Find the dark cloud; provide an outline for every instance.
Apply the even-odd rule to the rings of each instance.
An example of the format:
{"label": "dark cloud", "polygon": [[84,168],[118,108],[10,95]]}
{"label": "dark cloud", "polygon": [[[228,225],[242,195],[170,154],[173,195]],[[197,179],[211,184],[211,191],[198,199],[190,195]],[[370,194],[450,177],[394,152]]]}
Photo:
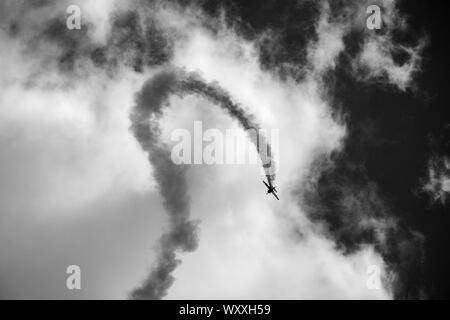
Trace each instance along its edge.
{"label": "dark cloud", "polygon": [[[47,45],[54,46],[58,49],[55,59],[45,63],[55,63],[59,71],[70,77],[79,76],[88,62],[112,75],[120,64],[131,68],[136,72],[143,72],[145,67],[152,67],[168,63],[172,57],[172,39],[157,23],[151,16],[142,16],[138,10],[131,9],[122,11],[114,11],[110,17],[111,30],[107,34],[106,44],[100,44],[94,41],[91,36],[94,27],[92,23],[82,18],[81,30],[69,30],[66,25],[66,14],[62,14],[54,16],[50,15],[46,20],[39,24],[30,26],[26,20],[27,14],[33,14],[33,10],[40,8],[44,5],[35,6],[27,9],[10,21],[8,27],[8,33],[13,37],[22,39],[27,45],[27,50],[30,57],[38,52],[48,50]],[[48,67],[44,65],[44,69]]]}
{"label": "dark cloud", "polygon": [[425,297],[423,266],[425,257],[423,236],[416,232],[410,230],[408,226],[398,220],[393,208],[389,204],[389,198],[380,191],[378,185],[367,177],[367,172],[363,165],[351,164],[350,160],[343,157],[334,160],[332,164],[327,160],[318,160],[312,170],[309,183],[299,189],[301,206],[305,209],[310,219],[317,223],[324,224],[329,235],[335,242],[338,249],[346,255],[356,252],[364,245],[372,245],[382,256],[388,267],[388,273],[384,280],[390,282],[395,298],[404,299],[416,299]]}

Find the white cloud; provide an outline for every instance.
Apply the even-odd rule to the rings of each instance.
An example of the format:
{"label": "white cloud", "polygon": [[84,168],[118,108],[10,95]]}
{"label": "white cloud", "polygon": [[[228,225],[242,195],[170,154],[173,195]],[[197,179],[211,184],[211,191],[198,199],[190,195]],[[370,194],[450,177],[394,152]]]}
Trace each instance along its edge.
{"label": "white cloud", "polygon": [[[369,79],[375,78],[382,79],[387,78],[388,82],[396,86],[403,91],[410,86],[413,79],[414,74],[420,71],[420,53],[425,43],[424,39],[415,47],[395,46],[391,41],[385,37],[376,38],[372,37],[365,41],[363,48],[355,64],[357,67],[362,68],[362,78]],[[396,51],[406,53],[409,57],[406,62],[400,65],[394,62],[393,55]]]}
{"label": "white cloud", "polygon": [[450,159],[445,156],[443,157],[434,157],[429,160],[428,171],[428,176],[426,182],[422,187],[424,192],[428,193],[434,202],[440,202],[443,206],[447,203],[450,192]]}
{"label": "white cloud", "polygon": [[343,22],[337,21],[331,21],[332,17],[330,11],[329,2],[323,1],[320,16],[316,26],[316,30],[318,38],[316,42],[312,42],[308,48],[308,58],[310,65],[314,72],[321,74],[329,69],[334,69],[336,66],[338,56],[345,48],[343,40],[344,35],[348,32],[348,27]]}
{"label": "white cloud", "polygon": [[[191,167],[189,180],[194,218],[201,218],[200,248],[196,252],[183,256],[183,263],[176,271],[177,280],[167,298],[327,298],[392,298],[388,287],[373,292],[366,287],[368,265],[376,265],[385,270],[384,260],[368,245],[351,255],[345,256],[309,222],[292,193],[296,185],[303,183],[304,173],[316,158],[341,149],[346,133],[346,126],[331,116],[331,107],[322,92],[323,84],[317,75],[335,67],[338,55],[345,50],[343,38],[354,26],[352,21],[335,20],[325,8],[317,25],[318,41],[309,43],[308,58],[314,72],[300,83],[279,79],[276,75],[261,69],[255,44],[242,38],[219,21],[217,34],[202,26],[204,17],[196,10],[181,11],[168,5],[162,5],[152,12],[175,41],[173,64],[202,74],[205,79],[216,82],[253,113],[262,127],[280,129],[279,171],[277,183],[282,201],[275,202],[265,196],[258,168],[243,166]],[[117,77],[109,78],[97,69],[87,68],[88,78],[69,82],[70,87],[60,85],[61,76],[54,69],[40,70],[41,51],[21,65],[16,62],[24,58],[19,44],[2,33],[0,40],[11,49],[0,52],[1,66],[16,65],[0,76],[4,91],[0,99],[0,145],[9,153],[0,157],[0,166],[7,179],[0,184],[2,192],[2,219],[21,213],[33,229],[35,220],[44,216],[52,227],[54,221],[64,220],[66,231],[75,216],[83,220],[83,228],[73,228],[86,236],[101,241],[101,235],[84,234],[83,230],[91,219],[97,220],[99,202],[121,205],[124,212],[137,210],[129,200],[139,195],[152,193],[151,171],[143,153],[129,131],[128,113],[133,104],[134,93],[155,70],[150,69],[142,76],[123,69]],[[62,264],[58,259],[69,260],[72,251],[81,256],[89,268],[100,250],[114,251],[112,247],[122,243],[121,251],[128,251],[126,244],[131,246],[134,265],[123,263],[119,272],[143,275],[152,264],[136,256],[150,257],[148,250],[164,225],[160,217],[146,222],[152,226],[148,231],[133,224],[136,239],[150,242],[126,241],[126,219],[121,216],[124,230],[116,223],[112,229],[119,234],[117,238],[109,231],[109,240],[98,246],[81,248],[73,241],[63,242],[72,249],[66,254],[58,247],[48,263]],[[378,68],[382,66],[390,81],[403,89],[409,85],[412,74],[417,69],[418,57],[405,66],[396,66],[388,50],[394,50],[389,40],[370,37],[357,61],[369,69],[369,77],[377,77]],[[192,121],[202,117],[208,125],[223,128],[236,125],[215,106],[195,98],[173,99],[164,121],[164,130],[178,126],[191,127]],[[109,284],[102,290],[99,284],[93,292],[87,289],[87,297],[125,297],[124,287],[137,285],[137,277],[116,284],[118,271],[108,270],[103,281]],[[88,10],[96,31],[91,37],[101,43],[108,31],[107,16],[113,6],[102,12],[103,6],[97,5]],[[30,87],[23,84],[37,71],[46,84]],[[148,215],[161,213],[160,199],[153,198]],[[19,292],[18,296],[31,296],[36,291],[9,283],[12,291],[31,290],[27,293]],[[14,279],[27,272],[16,272],[11,265],[4,270]],[[36,274],[45,273],[46,261],[39,265],[32,265]],[[65,235],[56,234],[49,240],[38,244],[44,246]],[[105,213],[95,225],[106,223],[110,217]],[[34,233],[37,239],[48,230],[42,227]],[[292,234],[298,228],[303,234],[300,241]],[[57,290],[50,286],[48,296],[56,295]],[[27,252],[25,241],[17,252]],[[5,240],[15,239],[14,235],[6,233]],[[115,253],[113,261],[118,261],[121,253]],[[45,52],[45,58],[54,54],[51,50]],[[413,54],[415,49],[403,48]]]}
{"label": "white cloud", "polygon": [[[400,13],[394,0],[382,0],[378,1],[347,1],[337,10],[331,11],[329,1],[321,1],[322,7],[321,14],[316,26],[317,40],[311,43],[308,49],[308,59],[313,72],[321,74],[325,71],[335,68],[339,54],[344,53],[347,49],[344,43],[344,38],[354,31],[362,36],[362,46],[356,56],[352,58],[351,62],[353,66],[353,75],[362,81],[369,81],[374,80],[383,81],[394,85],[403,91],[412,85],[415,74],[420,71],[421,54],[428,40],[422,36],[418,37],[416,45],[407,45],[398,43],[394,40],[393,31],[398,30],[405,32],[408,27],[406,20]],[[369,16],[366,12],[367,6],[376,4],[381,8],[382,26],[380,32],[366,28],[366,20]],[[404,62],[398,63],[393,57],[397,54],[407,55]]]}

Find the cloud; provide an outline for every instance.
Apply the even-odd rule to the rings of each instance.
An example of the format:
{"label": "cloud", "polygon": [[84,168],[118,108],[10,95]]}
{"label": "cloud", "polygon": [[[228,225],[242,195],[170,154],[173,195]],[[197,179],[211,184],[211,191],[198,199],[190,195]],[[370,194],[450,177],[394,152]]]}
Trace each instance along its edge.
{"label": "cloud", "polygon": [[[416,47],[394,46],[391,41],[384,37],[377,39],[367,39],[364,43],[363,48],[355,64],[357,72],[362,71],[362,77],[366,79],[387,79],[387,82],[397,86],[401,90],[403,91],[410,87],[415,74],[420,71],[420,54],[426,42],[423,38]],[[407,57],[406,61],[401,64],[395,63],[393,56],[395,54],[405,54]]]}
{"label": "cloud", "polygon": [[[394,33],[406,33],[408,29],[407,21],[397,8],[396,1],[342,1],[338,6],[326,1],[320,1],[321,11],[316,23],[316,39],[311,42],[308,48],[308,60],[312,71],[321,74],[328,70],[335,69],[341,54],[348,60],[351,66],[352,75],[361,81],[381,81],[395,86],[403,91],[410,87],[413,83],[414,76],[420,71],[421,57],[422,52],[427,43],[427,37],[419,36],[415,44],[398,42],[395,38]],[[366,19],[370,16],[366,12],[368,5],[378,5],[381,9],[382,26],[380,30],[369,30],[366,25]]]}
{"label": "cloud", "polygon": [[385,264],[385,272],[384,277],[385,285],[389,287],[394,297],[403,299],[410,298],[424,298],[422,283],[423,279],[424,239],[423,235],[407,227],[397,218],[387,200],[387,196],[383,194],[376,184],[367,177],[364,166],[352,164],[349,159],[342,158],[330,164],[326,158],[316,162],[314,166],[319,166],[319,175],[315,169],[310,171],[309,176],[299,190],[301,204],[312,221],[324,224],[326,234],[335,241],[338,249],[347,254],[357,251],[363,246],[373,246],[374,250],[381,255]]}
{"label": "cloud", "polygon": [[[341,8],[324,1],[318,6],[314,34],[303,46],[304,64],[299,66],[290,61],[291,52],[287,48],[264,52],[275,67],[262,61],[263,39],[277,42],[276,31],[264,30],[252,37],[244,37],[239,23],[231,24],[226,15],[212,16],[195,5],[186,6],[159,1],[129,5],[83,2],[79,4],[87,14],[82,30],[71,32],[65,29],[64,3],[42,2],[32,8],[7,2],[0,11],[16,13],[2,23],[0,40],[8,49],[0,53],[6,71],[0,77],[4,90],[0,98],[1,144],[8,152],[0,157],[0,170],[7,175],[8,185],[2,184],[2,218],[15,225],[13,215],[20,215],[18,221],[32,230],[41,216],[51,227],[56,218],[69,230],[102,245],[80,247],[68,239],[69,253],[60,248],[48,263],[60,266],[72,256],[80,258],[87,269],[94,268],[100,251],[114,252],[114,261],[120,260],[120,253],[112,249],[119,244],[123,251],[132,248],[131,261],[122,263],[120,271],[128,275],[127,280],[114,284],[120,273],[104,261],[101,268],[109,268],[102,281],[95,281],[95,289],[86,289],[85,297],[123,297],[143,279],[160,279],[145,287],[157,290],[137,296],[159,298],[167,294],[167,298],[392,298],[407,279],[401,277],[420,261],[420,235],[399,226],[381,192],[362,172],[356,172],[352,180],[340,181],[341,175],[333,173],[335,155],[342,151],[348,129],[343,117],[335,112],[327,75],[341,66],[343,56],[351,57],[348,72],[357,77],[356,68],[365,68],[363,81],[383,77],[403,90],[410,86],[413,74],[419,69],[419,47],[400,46],[386,33],[374,35],[364,30],[365,20],[359,3],[347,0]],[[130,113],[135,102],[133,98],[147,80],[173,67],[201,75],[202,83],[212,83],[231,100],[242,104],[260,127],[280,129],[280,141],[277,186],[283,201],[275,203],[266,198],[257,168],[249,166],[176,167],[166,153],[167,131],[175,127],[189,128],[194,120],[202,119],[211,128],[239,127],[215,106],[221,99],[202,99],[194,94],[170,97],[167,91],[151,90],[144,100],[168,104],[157,110],[158,144],[149,131],[130,132]],[[112,218],[99,212],[114,211],[124,225],[114,224],[107,240],[84,231],[93,219],[94,231]],[[385,281],[383,287],[374,291],[367,288],[367,267],[378,265]],[[141,215],[132,223],[138,236],[127,241],[126,215],[144,211],[148,204],[148,221]],[[33,297],[37,291],[8,282],[6,296]],[[403,19],[392,2],[383,2],[395,15],[385,21],[388,28],[404,28]],[[362,33],[361,49],[352,54],[347,41],[354,31]],[[328,174],[332,175],[326,194],[334,197],[334,204],[316,194]],[[393,61],[392,51],[403,50],[410,54],[409,62],[399,65]],[[2,270],[3,277],[19,278],[24,272],[13,269],[18,258]],[[3,245],[12,252],[25,252],[30,245],[27,241],[16,246],[4,240]],[[148,253],[147,249],[163,233],[160,243],[170,249]],[[202,220],[198,233],[198,251],[183,254],[179,248],[192,251],[197,244],[193,221]],[[55,296],[61,290],[43,286],[42,296]],[[44,247],[65,236],[51,233],[51,239],[38,244]],[[161,218],[162,205],[171,212],[169,224]],[[33,274],[42,274],[47,267],[43,260]],[[42,227],[33,233],[36,239],[51,228]],[[151,165],[149,169],[144,151],[139,149],[139,143],[148,154]],[[151,197],[151,205],[141,199],[142,193]],[[84,222],[70,229],[75,217]],[[156,262],[160,267],[148,272],[147,268]],[[5,232],[4,239],[15,239],[14,234]],[[136,227],[144,220],[149,229]],[[384,74],[376,74],[381,61]],[[155,195],[159,184],[163,199]],[[389,277],[399,277],[399,281],[391,281]],[[114,209],[104,209],[109,203]],[[111,283],[102,290],[103,283]]]}
{"label": "cloud", "polygon": [[396,33],[404,33],[408,32],[408,24],[406,19],[398,10],[396,1],[389,1],[387,0],[378,2],[381,9],[382,25],[379,33],[368,30],[365,31],[366,35],[359,53],[353,63],[355,73],[360,75],[361,79],[384,81],[395,86],[399,89],[403,91],[410,87],[413,83],[415,75],[420,71],[422,51],[427,44],[427,38],[419,34],[415,43],[408,42],[402,43],[396,39]]}
{"label": "cloud", "polygon": [[433,203],[440,202],[443,206],[447,203],[450,190],[450,159],[445,156],[441,157],[435,156],[431,157],[428,163],[428,175],[426,180],[423,186],[422,185],[422,190],[429,195]]}

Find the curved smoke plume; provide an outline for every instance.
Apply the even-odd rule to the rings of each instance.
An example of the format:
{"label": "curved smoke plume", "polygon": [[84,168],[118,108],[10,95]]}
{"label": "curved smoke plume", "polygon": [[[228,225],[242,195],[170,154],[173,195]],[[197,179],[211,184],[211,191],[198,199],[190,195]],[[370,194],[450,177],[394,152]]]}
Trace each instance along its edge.
{"label": "curved smoke plume", "polygon": [[[136,98],[136,104],[130,116],[132,123],[131,130],[143,149],[148,153],[148,159],[154,170],[154,175],[159,187],[159,191],[164,200],[164,205],[169,217],[169,229],[161,238],[159,243],[157,261],[150,273],[141,286],[132,291],[131,298],[136,299],[160,299],[166,295],[174,280],[172,273],[181,261],[175,256],[178,251],[189,252],[195,250],[198,244],[197,233],[197,222],[190,220],[190,201],[187,191],[187,186],[185,177],[186,167],[174,164],[171,159],[170,151],[166,145],[160,141],[160,129],[157,121],[162,115],[162,111],[168,104],[168,98],[173,95],[197,94],[219,106],[224,110],[246,130],[253,129],[257,131],[259,127],[250,115],[239,105],[233,102],[228,93],[214,83],[205,83],[197,73],[187,73],[179,69],[171,69],[160,72],[146,82]],[[272,158],[270,146],[265,138],[258,133],[256,136],[249,135],[249,137],[256,146],[267,176],[272,182],[275,177],[273,171],[275,163]],[[262,150],[257,147],[262,145]]]}

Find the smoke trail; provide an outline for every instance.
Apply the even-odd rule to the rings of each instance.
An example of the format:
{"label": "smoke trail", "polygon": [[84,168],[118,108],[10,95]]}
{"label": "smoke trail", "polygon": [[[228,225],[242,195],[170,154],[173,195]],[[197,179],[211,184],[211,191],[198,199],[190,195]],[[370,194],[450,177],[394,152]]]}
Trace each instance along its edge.
{"label": "smoke trail", "polygon": [[[154,175],[164,202],[164,206],[169,216],[169,230],[160,238],[156,264],[142,284],[131,292],[131,299],[160,299],[166,295],[174,280],[172,273],[181,261],[175,256],[178,251],[187,252],[194,251],[198,246],[197,229],[197,222],[190,220],[190,200],[187,194],[187,186],[185,176],[186,166],[174,164],[171,159],[169,148],[160,141],[160,129],[158,121],[162,115],[162,111],[168,104],[168,98],[172,95],[198,94],[222,108],[242,126],[245,130],[254,129],[258,130],[259,126],[243,108],[232,101],[228,93],[214,83],[205,83],[198,74],[188,73],[178,69],[171,69],[160,72],[146,82],[136,98],[136,104],[130,116],[132,122],[131,130],[143,149],[148,153],[148,159],[154,170]],[[275,177],[274,172],[275,163],[271,157],[271,148],[264,136],[258,135],[249,137],[256,146],[263,146],[263,150],[257,149],[267,175],[272,182]]]}
{"label": "smoke trail", "polygon": [[200,95],[212,102],[218,105],[222,108],[227,111],[230,116],[238,121],[239,123],[248,133],[249,138],[255,146],[262,163],[266,176],[272,183],[275,178],[275,162],[272,156],[271,146],[263,135],[259,131],[260,127],[256,122],[251,115],[247,113],[241,106],[233,102],[228,93],[225,91],[215,83],[205,83],[197,73],[190,73],[180,81],[180,91],[187,93],[195,93]]}

